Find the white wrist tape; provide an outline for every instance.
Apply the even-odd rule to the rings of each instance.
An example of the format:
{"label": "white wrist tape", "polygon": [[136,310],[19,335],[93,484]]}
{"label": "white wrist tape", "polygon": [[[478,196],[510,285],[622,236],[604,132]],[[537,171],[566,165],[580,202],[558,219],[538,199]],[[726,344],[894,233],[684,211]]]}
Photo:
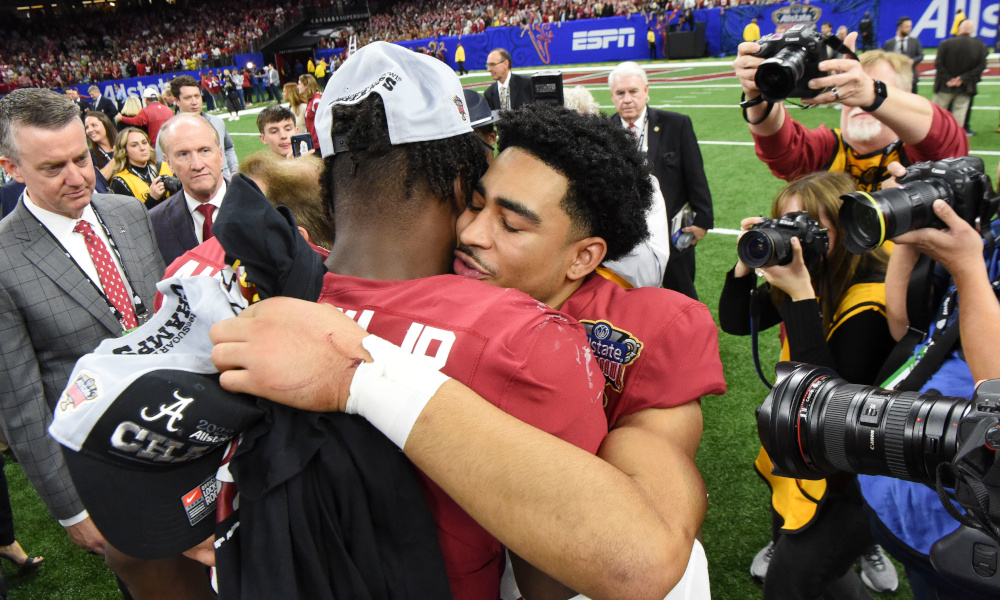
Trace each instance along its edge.
{"label": "white wrist tape", "polygon": [[357,369],[351,383],[346,413],[361,415],[402,449],[419,415],[430,399],[448,377],[432,367],[424,357],[413,355],[373,334],[362,339],[362,346],[372,355],[373,363],[363,362]]}

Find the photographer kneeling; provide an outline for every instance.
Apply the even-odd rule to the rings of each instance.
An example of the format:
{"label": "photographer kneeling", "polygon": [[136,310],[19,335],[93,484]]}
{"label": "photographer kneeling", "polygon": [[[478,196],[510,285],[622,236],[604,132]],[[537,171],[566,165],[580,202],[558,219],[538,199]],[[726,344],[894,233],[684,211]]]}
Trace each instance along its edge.
{"label": "photographer kneeling", "polygon": [[[889,324],[894,337],[901,338],[909,331],[915,331],[917,342],[907,362],[882,386],[972,399],[976,381],[1000,378],[1000,355],[997,351],[997,341],[1000,337],[1000,305],[997,288],[1000,278],[1000,256],[993,241],[1000,233],[1000,218],[983,227],[985,236],[978,232],[946,202],[938,200],[933,203],[933,213],[947,229],[923,228],[897,236],[886,278],[886,295]],[[971,600],[997,596],[961,587],[953,575],[943,575],[932,567],[929,555],[932,544],[955,530],[959,524],[943,507],[935,490],[923,484],[889,478],[860,475],[859,480],[864,498],[871,509],[875,533],[889,552],[905,565],[915,599],[954,599]],[[936,262],[928,287],[935,309],[927,322],[911,322],[907,313],[908,289],[912,271],[922,253]],[[900,165],[891,165],[892,174],[898,177],[905,171]]]}
{"label": "photographer kneeling", "polygon": [[150,210],[180,188],[179,182],[173,177],[170,169],[166,162],[157,162],[147,134],[138,128],[129,127],[118,134],[114,149],[114,176],[109,183],[112,193],[136,197]]}
{"label": "photographer kneeling", "polygon": [[[832,367],[850,382],[872,384],[893,346],[885,313],[884,282],[887,254],[883,248],[864,255],[851,255],[844,246],[845,234],[839,222],[840,196],[858,190],[850,178],[840,173],[817,172],[787,185],[774,199],[771,216],[784,220],[760,224],[761,218],[747,218],[741,223],[740,260],[728,275],[720,298],[719,317],[723,332],[745,336],[782,323],[782,359]],[[864,595],[865,591],[850,570],[856,559],[875,550],[854,476],[838,475],[819,481],[803,481],[772,476],[770,459],[763,449],[754,465],[772,487],[772,544],[757,554],[750,572],[764,580],[764,599],[820,598],[829,590],[846,588]],[[894,569],[882,555],[883,566],[881,587],[894,590],[896,581]],[[745,264],[750,261],[767,283],[757,287],[754,269]],[[758,323],[751,323],[751,307],[759,316]],[[770,567],[778,576],[765,576]]]}

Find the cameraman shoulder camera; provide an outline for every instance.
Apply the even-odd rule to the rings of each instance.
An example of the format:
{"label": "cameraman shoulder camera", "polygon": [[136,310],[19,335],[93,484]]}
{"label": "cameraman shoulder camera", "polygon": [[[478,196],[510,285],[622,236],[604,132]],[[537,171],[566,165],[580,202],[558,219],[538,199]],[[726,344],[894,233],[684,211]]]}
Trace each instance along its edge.
{"label": "cameraman shoulder camera", "polygon": [[[992,282],[999,276],[994,239],[1000,232],[1000,219],[989,222],[997,207],[997,200],[989,186],[989,179],[984,176],[988,198],[975,199],[986,204],[984,209],[953,200],[935,199],[932,205],[933,214],[943,227],[925,227],[906,232],[893,238],[894,245],[886,277],[887,309],[891,332],[897,340],[902,338],[911,325],[907,307],[911,275],[921,255],[926,255],[947,272],[938,274],[938,296],[942,295],[950,285],[954,286],[957,299],[961,345],[974,380],[1000,378],[1000,352],[996,352],[996,340],[1000,339],[1000,303]],[[895,178],[905,178],[908,171],[896,162],[888,167]],[[977,218],[978,213],[990,213],[980,220],[980,232],[969,223]],[[926,323],[912,323],[913,326],[926,331]],[[984,236],[989,240],[984,252]],[[957,160],[978,161],[972,157]],[[963,216],[951,205],[957,205]],[[918,169],[920,164],[909,169]]]}
{"label": "cameraman shoulder camera", "polygon": [[[858,180],[859,186],[866,190],[877,189],[884,178],[884,164],[864,165],[866,155],[882,150],[891,160],[905,158],[911,162],[966,155],[968,151],[968,137],[951,115],[925,98],[909,92],[912,73],[909,59],[902,55],[877,51],[866,52],[858,61],[851,58],[822,60],[821,36],[809,27],[795,26],[787,32],[740,44],[733,66],[747,100],[762,99],[760,103],[747,107],[745,116],[754,137],[757,153],[777,177],[790,180],[801,174],[825,169],[853,172],[852,165],[863,173],[871,165],[882,171],[873,181]],[[791,118],[781,101],[788,97],[797,97],[806,106],[842,103],[840,128],[832,131],[824,126],[810,130]],[[843,43],[853,52],[857,33],[850,33]],[[771,61],[763,74],[758,69],[766,61]],[[772,93],[762,95],[762,88]]]}

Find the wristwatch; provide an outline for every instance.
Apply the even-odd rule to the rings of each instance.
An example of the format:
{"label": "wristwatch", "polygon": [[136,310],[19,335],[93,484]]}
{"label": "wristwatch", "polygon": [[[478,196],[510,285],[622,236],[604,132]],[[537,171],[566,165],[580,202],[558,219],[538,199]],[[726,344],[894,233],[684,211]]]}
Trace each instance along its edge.
{"label": "wristwatch", "polygon": [[872,112],[876,110],[880,107],[887,97],[887,89],[885,83],[879,80],[873,80],[874,85],[875,99],[871,105],[866,107],[862,107],[862,109],[868,112]]}

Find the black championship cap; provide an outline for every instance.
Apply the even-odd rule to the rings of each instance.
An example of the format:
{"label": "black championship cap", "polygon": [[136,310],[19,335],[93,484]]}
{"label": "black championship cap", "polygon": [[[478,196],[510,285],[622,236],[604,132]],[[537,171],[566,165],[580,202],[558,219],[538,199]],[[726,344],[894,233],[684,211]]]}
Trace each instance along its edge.
{"label": "black championship cap", "polygon": [[50,434],[65,447],[64,455],[77,491],[97,528],[114,547],[131,556],[150,560],[174,556],[199,544],[215,532],[217,490],[216,475],[228,443],[264,415],[253,397],[226,392],[219,384],[219,375],[210,361],[211,344],[207,332],[214,322],[235,315],[229,299],[215,278],[199,277],[168,280],[157,285],[166,298],[161,309],[145,324],[124,337],[104,341],[94,353],[84,356],[77,364],[55,410]]}

